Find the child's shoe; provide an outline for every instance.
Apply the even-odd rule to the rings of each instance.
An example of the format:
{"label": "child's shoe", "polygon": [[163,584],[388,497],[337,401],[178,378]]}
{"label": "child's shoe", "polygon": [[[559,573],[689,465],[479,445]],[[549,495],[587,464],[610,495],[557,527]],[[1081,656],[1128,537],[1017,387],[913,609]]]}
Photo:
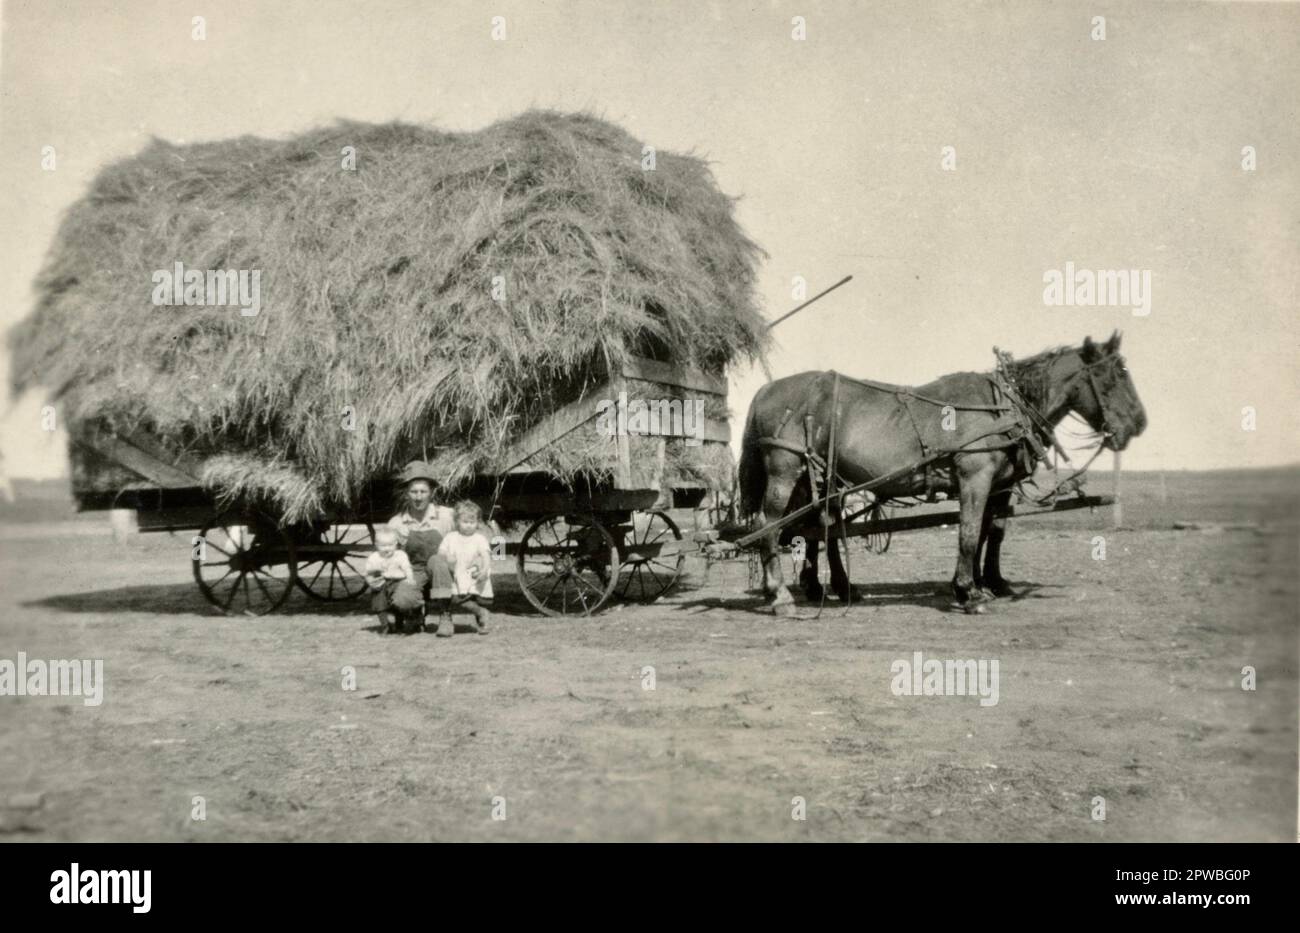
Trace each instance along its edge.
{"label": "child's shoe", "polygon": [[437,637],[450,637],[454,635],[454,624],[450,612],[444,612],[441,617],[435,633]]}
{"label": "child's shoe", "polygon": [[489,627],[490,612],[487,608],[474,601],[471,606],[475,619],[477,634],[484,635],[488,633]]}
{"label": "child's shoe", "polygon": [[382,612],[378,614],[379,626],[379,634],[392,634],[395,628],[396,620],[394,614],[390,612]]}

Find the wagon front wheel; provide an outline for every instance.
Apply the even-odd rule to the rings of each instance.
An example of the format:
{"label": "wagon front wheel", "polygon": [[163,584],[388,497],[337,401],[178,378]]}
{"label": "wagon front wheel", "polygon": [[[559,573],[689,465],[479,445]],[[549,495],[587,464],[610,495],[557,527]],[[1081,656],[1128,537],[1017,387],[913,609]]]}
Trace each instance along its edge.
{"label": "wagon front wheel", "polygon": [[517,578],[523,594],[534,607],[549,616],[591,615],[606,603],[618,582],[619,559],[616,543],[606,528],[595,519],[576,519],[571,522],[565,515],[552,515],[538,519],[529,528],[520,543],[517,561]]}
{"label": "wagon front wheel", "polygon": [[242,524],[240,518],[221,516],[208,523],[192,541],[192,570],[200,590],[209,603],[228,615],[261,616],[273,611],[283,604],[293,588],[296,577],[296,548],[292,539],[280,529]]}
{"label": "wagon front wheel", "polygon": [[[866,548],[869,552],[882,555],[888,551],[892,540],[892,531],[888,529],[882,531],[878,531],[866,536],[865,541]],[[892,515],[886,506],[878,501],[871,506],[867,516],[869,521],[883,523],[888,521]]]}
{"label": "wagon front wheel", "polygon": [[645,603],[652,602],[669,591],[682,573],[686,559],[681,532],[669,515],[661,511],[633,513],[631,527],[625,527],[624,545],[620,549],[619,580],[617,590],[619,597]]}

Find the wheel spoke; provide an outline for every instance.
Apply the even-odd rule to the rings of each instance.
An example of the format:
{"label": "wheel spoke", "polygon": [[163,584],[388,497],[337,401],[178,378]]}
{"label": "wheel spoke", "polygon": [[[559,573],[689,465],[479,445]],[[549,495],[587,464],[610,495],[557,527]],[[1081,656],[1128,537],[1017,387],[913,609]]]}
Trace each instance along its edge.
{"label": "wheel spoke", "polygon": [[254,581],[270,603],[274,604],[275,600],[262,582],[260,571],[254,570]]}
{"label": "wheel spoke", "polygon": [[576,574],[572,577],[581,584],[590,588],[598,595],[602,594],[602,590],[586,579],[580,574]]}
{"label": "wheel spoke", "polygon": [[654,578],[656,582],[662,587],[663,586],[662,582],[657,574],[655,574],[654,570],[647,565],[642,565]]}
{"label": "wheel spoke", "polygon": [[656,559],[653,559],[647,563],[647,568],[650,563],[656,564],[674,577],[678,574],[680,565],[676,567],[668,565]]}
{"label": "wheel spoke", "polygon": [[644,584],[641,575],[641,569],[640,564],[637,564],[627,573],[625,586],[622,594],[625,598],[629,596],[632,584],[634,580],[637,582],[639,591],[643,598],[644,594]]}
{"label": "wheel spoke", "polygon": [[546,596],[542,601],[543,605],[547,604],[554,593],[558,585],[565,579],[561,575],[556,575],[555,581],[552,585]]}
{"label": "wheel spoke", "polygon": [[230,593],[227,597],[223,605],[223,609],[228,610],[232,604],[235,596],[238,592],[241,582],[246,574],[246,572],[241,570],[239,578],[238,576],[232,585]]}
{"label": "wheel spoke", "polygon": [[208,537],[204,536],[205,547],[210,547],[229,557],[235,557],[234,553],[225,550]]}
{"label": "wheel spoke", "polygon": [[347,557],[341,558],[342,563],[346,564],[356,577],[361,577],[365,575],[353,565]]}

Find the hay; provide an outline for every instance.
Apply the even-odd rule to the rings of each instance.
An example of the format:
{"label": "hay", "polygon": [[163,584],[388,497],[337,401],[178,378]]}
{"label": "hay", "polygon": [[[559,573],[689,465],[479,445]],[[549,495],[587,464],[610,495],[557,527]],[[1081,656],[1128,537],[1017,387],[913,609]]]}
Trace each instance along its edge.
{"label": "hay", "polygon": [[[414,455],[429,456],[449,489],[493,468],[506,442],[634,354],[717,372],[735,357],[753,357],[764,345],[764,324],[754,304],[755,266],[761,251],[742,233],[703,160],[659,151],[655,171],[642,171],[642,145],[616,126],[589,116],[530,112],[475,133],[452,134],[415,126],[344,123],[280,142],[251,138],[184,146],[155,141],[139,155],[106,168],[66,217],[37,284],[38,308],[11,336],[14,389],[46,385],[73,433],[94,422],[119,431],[144,430],[205,460],[204,480],[222,496],[267,501],[291,521],[352,500],[363,487]],[[261,313],[245,318],[236,307],[153,305],[153,273],[178,263],[195,270],[261,270]],[[340,168],[345,146],[356,147],[356,171]],[[505,302],[493,300],[493,276],[504,276]],[[355,430],[344,429],[347,409],[355,413]],[[582,464],[550,463],[561,474]]]}

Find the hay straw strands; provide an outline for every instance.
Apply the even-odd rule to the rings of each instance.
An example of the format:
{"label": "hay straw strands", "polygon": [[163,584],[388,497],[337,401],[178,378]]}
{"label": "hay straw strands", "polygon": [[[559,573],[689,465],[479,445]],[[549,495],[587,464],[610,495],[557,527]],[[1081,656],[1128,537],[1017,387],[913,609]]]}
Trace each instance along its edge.
{"label": "hay straw strands", "polygon": [[[759,250],[735,224],[732,200],[719,191],[704,161],[659,151],[654,171],[641,169],[642,144],[617,127],[591,116],[534,111],[472,133],[456,134],[411,125],[342,123],[285,140],[241,139],[179,147],[157,140],[138,155],[105,168],[66,216],[37,283],[38,307],[12,334],[14,386],[48,386],[73,431],[92,423],[149,432],[205,458],[205,481],[221,494],[269,500],[290,520],[351,500],[363,485],[426,450],[450,488],[490,468],[502,443],[637,354],[718,373],[730,360],[758,355],[767,337],[753,295]],[[178,262],[188,269],[260,271],[261,312],[251,319],[232,306],[154,305],[152,275]],[[355,148],[355,170],[343,167],[343,147]],[[342,428],[344,410],[355,413],[355,431]]]}

